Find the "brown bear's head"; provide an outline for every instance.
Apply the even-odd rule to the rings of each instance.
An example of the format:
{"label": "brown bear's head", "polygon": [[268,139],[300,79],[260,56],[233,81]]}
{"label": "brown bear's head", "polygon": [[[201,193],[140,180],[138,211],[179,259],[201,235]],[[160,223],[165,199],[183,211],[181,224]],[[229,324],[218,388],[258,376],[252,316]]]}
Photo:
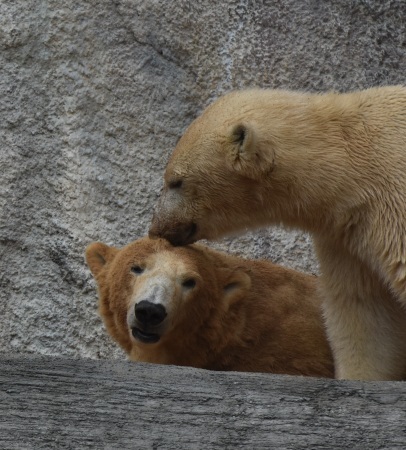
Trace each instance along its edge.
{"label": "brown bear's head", "polygon": [[229,270],[225,267],[215,267],[210,258],[210,252],[201,246],[173,247],[165,240],[143,238],[132,243],[120,250],[99,242],[90,244],[86,251],[86,260],[98,284],[100,304],[100,313],[104,320],[110,334],[129,352],[133,344],[153,344],[165,339],[177,327],[181,327],[185,336],[200,325],[212,312],[214,308],[221,309],[224,302],[230,302],[250,284],[250,277],[241,270]]}

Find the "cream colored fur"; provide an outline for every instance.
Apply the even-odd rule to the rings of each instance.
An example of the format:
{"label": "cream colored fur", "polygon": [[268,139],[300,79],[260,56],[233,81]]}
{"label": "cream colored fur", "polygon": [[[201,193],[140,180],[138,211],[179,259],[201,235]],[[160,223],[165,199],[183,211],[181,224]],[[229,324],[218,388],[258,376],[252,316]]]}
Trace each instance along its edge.
{"label": "cream colored fur", "polygon": [[177,145],[166,169],[164,192],[159,202],[150,232],[150,236],[162,236],[179,245],[204,238],[211,239],[250,228],[279,223],[308,231],[313,235],[322,274],[321,283],[328,334],[334,351],[337,378],[381,380],[398,380],[406,378],[406,89],[402,87],[384,87],[346,94],[329,93],[320,95],[268,90],[252,90],[236,92],[226,95],[210,106],[188,129]]}

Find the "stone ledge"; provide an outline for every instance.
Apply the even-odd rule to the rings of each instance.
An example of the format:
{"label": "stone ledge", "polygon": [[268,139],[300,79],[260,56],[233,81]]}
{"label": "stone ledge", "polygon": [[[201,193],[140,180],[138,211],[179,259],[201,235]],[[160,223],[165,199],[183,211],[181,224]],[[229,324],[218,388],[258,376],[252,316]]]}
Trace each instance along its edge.
{"label": "stone ledge", "polygon": [[356,449],[406,448],[406,382],[353,382],[263,374],[206,371],[190,368],[111,361],[77,360],[48,357],[2,355],[1,359],[0,448],[14,449],[29,448],[62,448],[201,449],[276,448],[280,449],[319,448]]}

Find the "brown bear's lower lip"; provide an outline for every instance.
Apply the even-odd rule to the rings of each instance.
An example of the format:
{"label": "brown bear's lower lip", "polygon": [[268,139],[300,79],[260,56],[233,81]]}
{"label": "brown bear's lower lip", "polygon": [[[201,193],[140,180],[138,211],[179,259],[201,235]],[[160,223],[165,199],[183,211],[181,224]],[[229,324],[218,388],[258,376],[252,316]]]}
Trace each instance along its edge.
{"label": "brown bear's lower lip", "polygon": [[160,335],[153,333],[147,333],[143,331],[136,327],[133,327],[131,330],[134,338],[144,343],[155,343],[159,341],[160,339]]}

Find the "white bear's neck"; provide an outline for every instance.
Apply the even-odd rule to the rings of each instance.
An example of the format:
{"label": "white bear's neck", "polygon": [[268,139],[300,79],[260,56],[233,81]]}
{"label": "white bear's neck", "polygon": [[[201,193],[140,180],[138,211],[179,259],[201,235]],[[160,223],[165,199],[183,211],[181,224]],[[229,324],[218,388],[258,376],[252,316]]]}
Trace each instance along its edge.
{"label": "white bear's neck", "polygon": [[[302,103],[297,111],[293,107],[289,114],[292,127],[278,126],[282,122],[272,123],[267,128],[260,130],[262,138],[274,143],[275,169],[269,176],[261,193],[268,216],[265,220],[281,221],[286,225],[303,227],[311,231],[317,231],[322,227],[329,227],[343,220],[354,211],[374,202],[374,196],[390,195],[387,201],[393,201],[393,189],[400,191],[398,197],[404,198],[404,188],[395,180],[399,178],[399,166],[406,170],[406,155],[399,159],[399,148],[396,158],[391,155],[387,155],[381,150],[380,141],[390,139],[393,132],[393,117],[388,127],[381,110],[385,107],[366,105],[361,93],[357,96],[351,96],[331,94],[310,97],[305,108]],[[405,125],[401,131],[406,137],[406,129]]]}

